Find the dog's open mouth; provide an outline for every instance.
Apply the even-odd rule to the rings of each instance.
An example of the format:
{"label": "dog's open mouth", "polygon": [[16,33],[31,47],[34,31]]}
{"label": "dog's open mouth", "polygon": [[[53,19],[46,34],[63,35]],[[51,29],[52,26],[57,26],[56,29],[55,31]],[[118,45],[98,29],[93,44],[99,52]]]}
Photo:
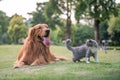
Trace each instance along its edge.
{"label": "dog's open mouth", "polygon": [[50,30],[49,29],[44,32],[46,33],[45,36],[43,38],[43,43],[47,46],[45,47],[49,47],[51,43],[49,38]]}
{"label": "dog's open mouth", "polygon": [[46,47],[49,47],[51,44],[51,42],[49,38],[50,30],[46,30],[46,34],[42,37],[38,36],[38,39],[42,41]]}
{"label": "dog's open mouth", "polygon": [[43,39],[43,43],[47,46],[45,47],[49,47],[51,44],[51,42],[49,38],[48,37],[44,37]]}
{"label": "dog's open mouth", "polygon": [[43,42],[46,47],[49,47],[51,45],[51,41],[50,41],[49,37],[42,37],[38,36],[38,39]]}

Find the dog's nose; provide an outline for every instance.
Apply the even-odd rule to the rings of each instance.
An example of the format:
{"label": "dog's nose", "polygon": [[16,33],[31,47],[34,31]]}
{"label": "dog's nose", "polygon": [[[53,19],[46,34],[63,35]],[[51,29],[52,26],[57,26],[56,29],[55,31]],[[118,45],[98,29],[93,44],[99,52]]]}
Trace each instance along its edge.
{"label": "dog's nose", "polygon": [[46,30],[45,31],[45,36],[43,37],[48,37],[50,33],[50,30],[48,29]]}
{"label": "dog's nose", "polygon": [[48,29],[44,32],[49,33],[51,31]]}

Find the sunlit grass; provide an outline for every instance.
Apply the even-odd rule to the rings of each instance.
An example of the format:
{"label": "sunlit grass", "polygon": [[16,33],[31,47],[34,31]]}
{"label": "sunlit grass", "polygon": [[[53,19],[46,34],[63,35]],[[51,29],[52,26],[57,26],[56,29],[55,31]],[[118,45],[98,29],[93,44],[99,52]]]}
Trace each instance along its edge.
{"label": "sunlit grass", "polygon": [[[82,62],[78,62],[74,63],[72,61],[61,61],[53,63],[47,65],[37,66],[25,66],[21,68],[15,69],[13,69],[13,64],[15,61],[17,57],[17,54],[19,50],[21,47],[21,45],[4,45],[0,46],[0,80],[119,80],[120,78],[120,51],[116,50],[117,51],[111,50],[107,51],[107,53],[106,53],[103,51],[99,50],[99,63],[95,63],[93,59],[91,57],[91,62],[90,64],[86,64],[84,60],[84,58]],[[55,55],[68,57],[70,60],[72,59],[72,55],[70,51],[68,51],[65,47],[57,46],[53,46],[52,45],[51,50]]]}

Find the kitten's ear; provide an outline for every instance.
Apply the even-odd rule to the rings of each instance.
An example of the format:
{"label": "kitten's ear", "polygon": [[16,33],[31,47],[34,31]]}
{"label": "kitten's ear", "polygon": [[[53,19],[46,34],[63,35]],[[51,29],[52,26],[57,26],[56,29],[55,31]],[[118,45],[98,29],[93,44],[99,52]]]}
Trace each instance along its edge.
{"label": "kitten's ear", "polygon": [[92,42],[94,40],[90,39],[89,38],[89,42]]}
{"label": "kitten's ear", "polygon": [[90,39],[86,39],[86,42],[90,41],[88,40]]}

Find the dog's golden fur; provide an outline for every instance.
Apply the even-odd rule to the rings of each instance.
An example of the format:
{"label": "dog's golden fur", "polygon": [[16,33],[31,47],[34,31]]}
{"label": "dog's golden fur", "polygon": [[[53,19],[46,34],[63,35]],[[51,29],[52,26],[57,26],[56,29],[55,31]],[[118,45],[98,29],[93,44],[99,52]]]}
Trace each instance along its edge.
{"label": "dog's golden fur", "polygon": [[[61,57],[57,57],[53,54],[50,52],[50,45],[46,45],[43,38],[45,38],[43,37],[49,38],[50,35],[48,25],[46,24],[39,24],[35,25],[36,26],[30,28],[28,33],[28,37],[26,38],[25,42],[22,47],[18,54],[18,57],[16,62],[15,63],[14,68],[21,67],[25,65],[36,65],[47,64],[53,61],[58,60],[67,60],[67,58]],[[48,32],[48,33],[45,32],[49,31]]]}

